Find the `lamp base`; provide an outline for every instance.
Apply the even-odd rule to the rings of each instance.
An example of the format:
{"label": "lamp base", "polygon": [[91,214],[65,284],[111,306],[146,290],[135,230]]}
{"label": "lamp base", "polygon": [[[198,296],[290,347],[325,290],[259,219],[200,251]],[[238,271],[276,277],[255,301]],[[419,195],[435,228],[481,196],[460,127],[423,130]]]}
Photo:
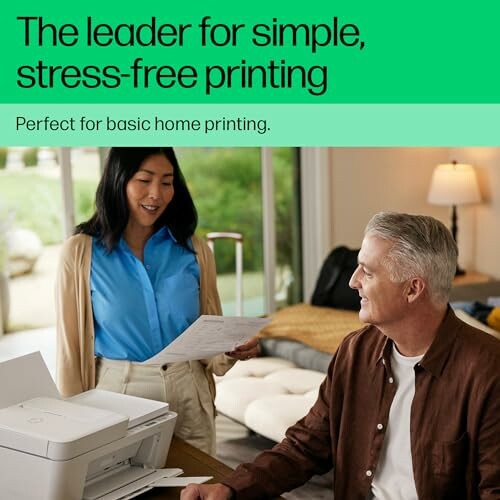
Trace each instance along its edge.
{"label": "lamp base", "polygon": [[460,268],[458,264],[457,265],[455,275],[456,276],[461,276],[466,274],[466,271],[464,269]]}

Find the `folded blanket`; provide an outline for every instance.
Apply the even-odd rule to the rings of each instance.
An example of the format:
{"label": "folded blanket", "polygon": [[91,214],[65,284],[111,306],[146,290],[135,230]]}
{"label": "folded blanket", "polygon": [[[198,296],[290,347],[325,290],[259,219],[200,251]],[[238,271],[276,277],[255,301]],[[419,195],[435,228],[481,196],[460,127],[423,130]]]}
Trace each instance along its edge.
{"label": "folded blanket", "polygon": [[320,351],[333,354],[342,340],[348,333],[357,330],[363,326],[359,319],[357,312],[309,305],[302,303],[283,308],[270,316],[271,320],[259,333],[260,338],[285,338],[301,342]]}

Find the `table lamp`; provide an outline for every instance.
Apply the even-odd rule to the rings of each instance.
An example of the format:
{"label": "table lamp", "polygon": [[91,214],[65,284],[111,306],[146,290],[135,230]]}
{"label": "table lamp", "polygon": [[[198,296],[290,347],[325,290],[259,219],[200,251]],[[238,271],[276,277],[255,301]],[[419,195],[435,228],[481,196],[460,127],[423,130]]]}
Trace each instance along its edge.
{"label": "table lamp", "polygon": [[[454,161],[450,164],[441,164],[435,167],[433,173],[428,196],[428,202],[432,204],[441,205],[451,205],[452,209],[451,228],[451,232],[456,242],[458,229],[457,218],[457,205],[477,203],[481,201],[480,193],[474,168],[470,165],[458,163]],[[466,273],[457,265],[456,275],[461,275]]]}

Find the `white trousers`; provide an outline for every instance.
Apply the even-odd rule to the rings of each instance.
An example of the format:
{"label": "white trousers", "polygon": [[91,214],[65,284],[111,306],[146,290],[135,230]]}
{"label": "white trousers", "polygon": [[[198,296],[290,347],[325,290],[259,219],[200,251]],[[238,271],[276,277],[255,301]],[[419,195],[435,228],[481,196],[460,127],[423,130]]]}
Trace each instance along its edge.
{"label": "white trousers", "polygon": [[178,414],[174,434],[204,452],[215,455],[215,425],[213,403],[205,373],[201,364],[184,362],[164,365],[148,365],[127,361],[118,361],[98,358],[96,368],[96,388],[169,403],[170,409]]}

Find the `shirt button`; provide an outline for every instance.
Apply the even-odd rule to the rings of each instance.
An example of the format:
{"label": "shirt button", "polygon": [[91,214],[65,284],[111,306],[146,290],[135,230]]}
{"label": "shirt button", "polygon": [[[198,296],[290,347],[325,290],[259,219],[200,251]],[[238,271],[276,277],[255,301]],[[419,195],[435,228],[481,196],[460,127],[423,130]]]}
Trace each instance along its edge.
{"label": "shirt button", "polygon": [[366,476],[369,477],[373,476],[372,475],[372,471],[371,470],[367,470],[366,472]]}
{"label": "shirt button", "polygon": [[377,423],[377,428],[378,430],[382,430],[384,428],[383,424],[379,423],[378,425]]}
{"label": "shirt button", "polygon": [[389,382],[391,385],[394,381],[393,377],[389,377],[388,382],[389,380]]}
{"label": "shirt button", "polygon": [[146,265],[146,269],[150,270],[149,269],[152,267],[150,265]]}

